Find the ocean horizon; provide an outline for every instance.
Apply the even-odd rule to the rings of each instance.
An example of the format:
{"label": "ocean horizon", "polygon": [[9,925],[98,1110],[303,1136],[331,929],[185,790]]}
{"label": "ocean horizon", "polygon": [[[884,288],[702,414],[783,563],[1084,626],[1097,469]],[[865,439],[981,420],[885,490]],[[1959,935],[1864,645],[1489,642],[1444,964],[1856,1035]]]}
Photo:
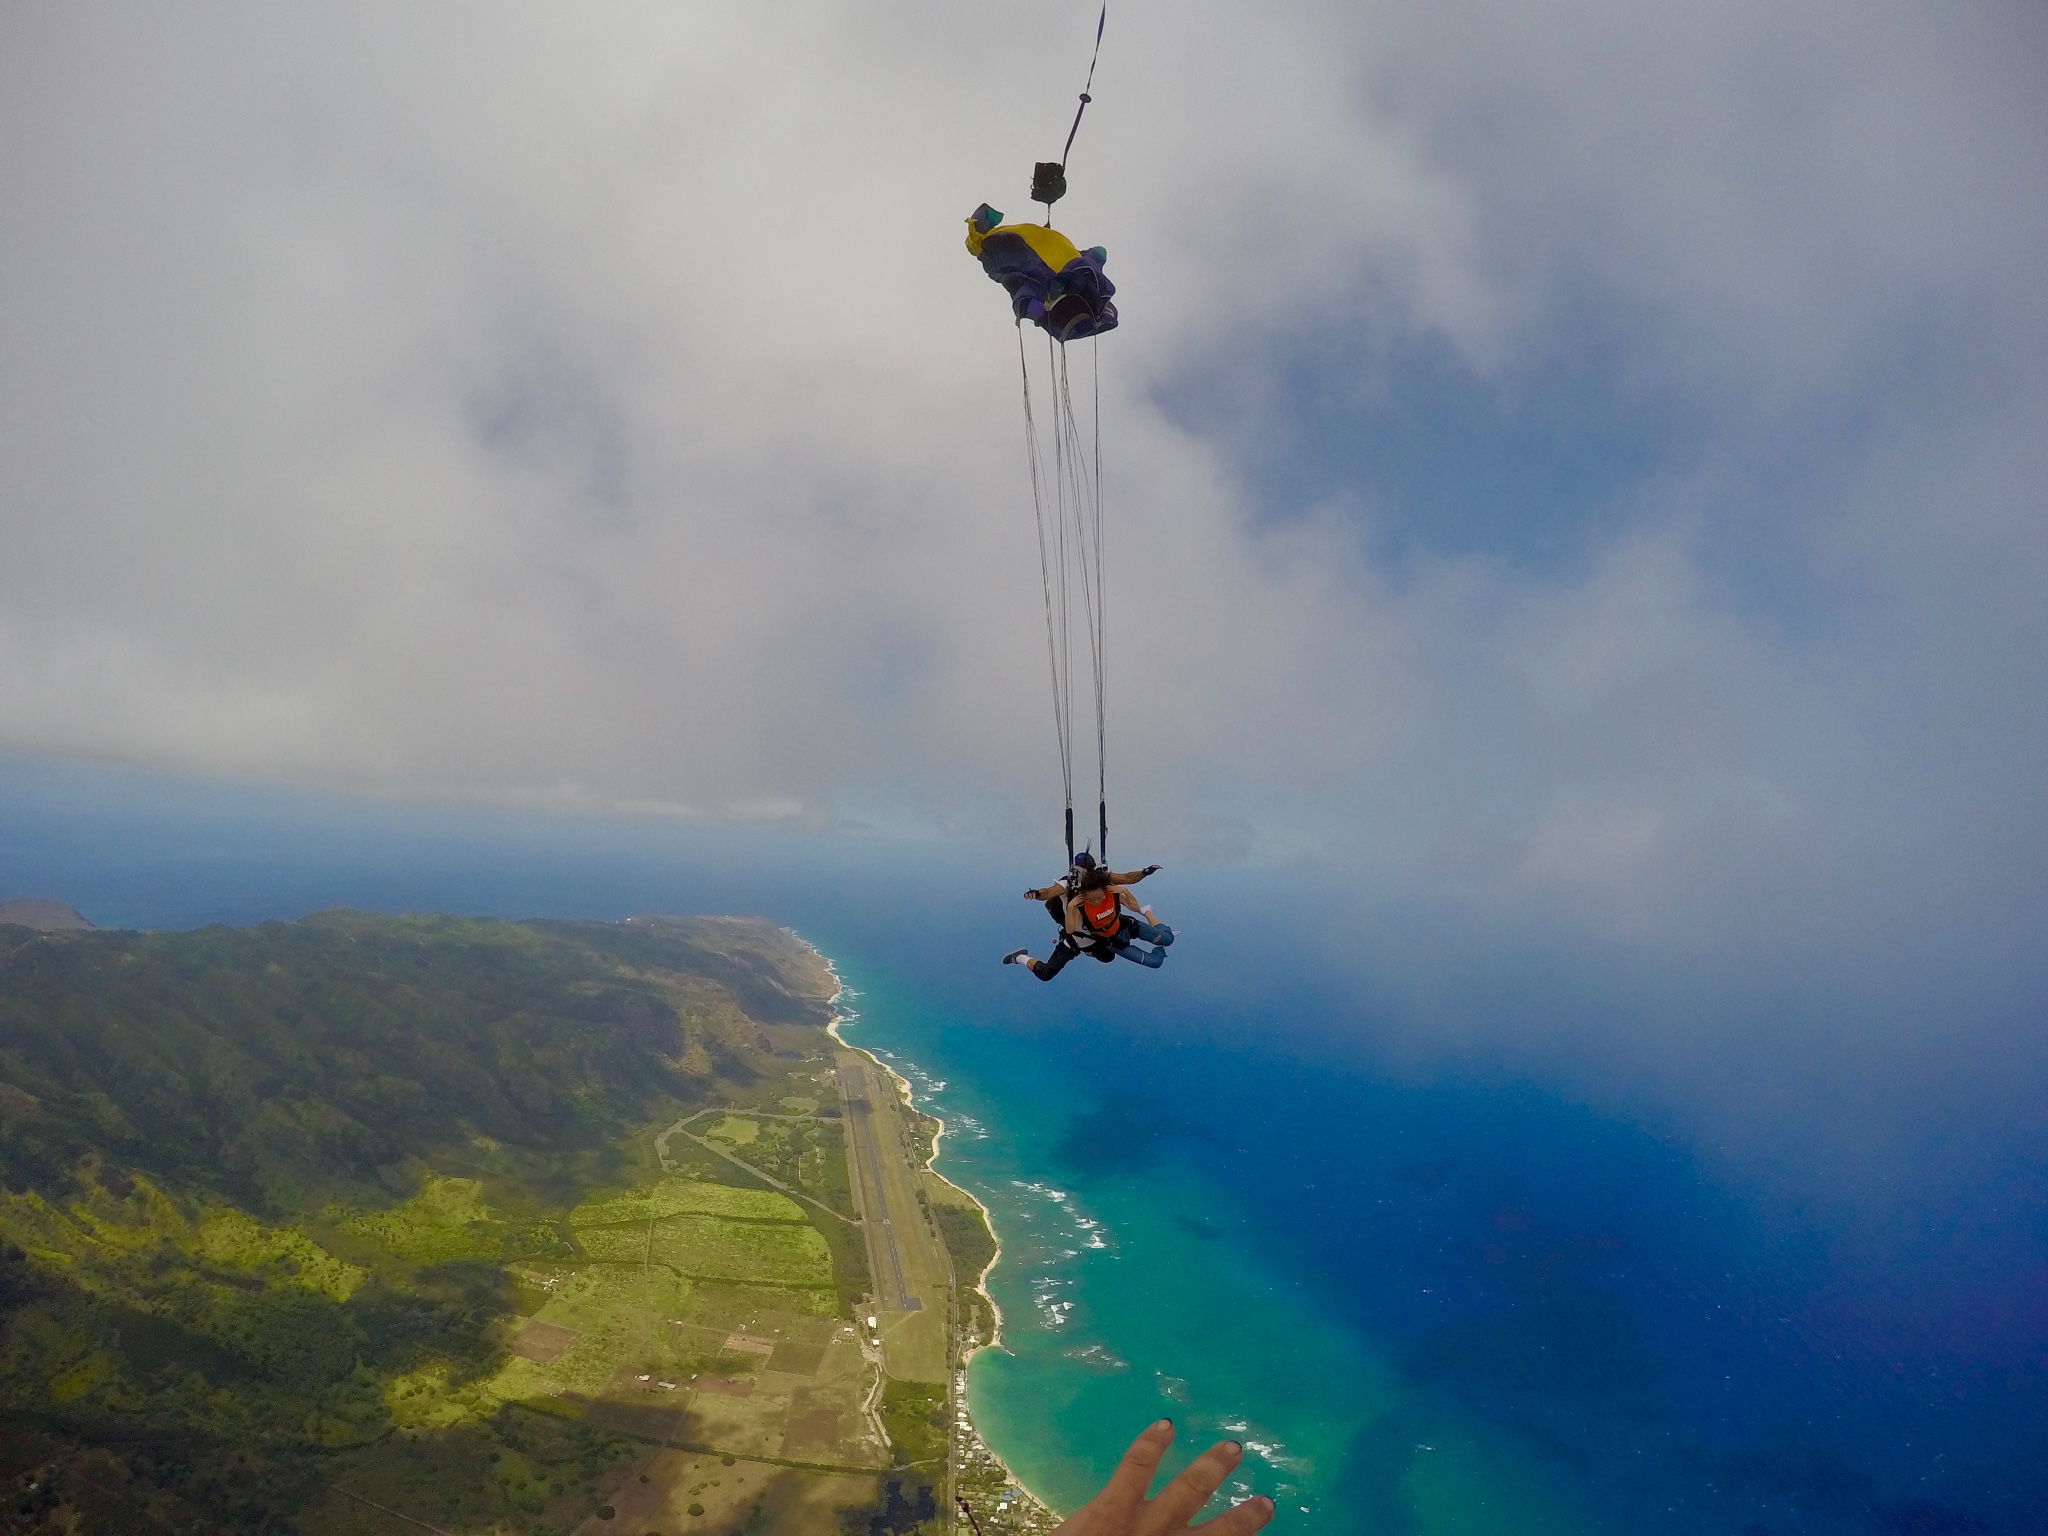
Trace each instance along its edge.
{"label": "ocean horizon", "polygon": [[[103,926],[171,927],[290,918],[330,905],[520,917],[616,918],[647,911],[736,912],[784,922],[830,958],[847,988],[845,1038],[888,1064],[947,1126],[936,1169],[987,1205],[1004,1246],[988,1284],[1005,1317],[1003,1346],[974,1358],[969,1397],[977,1428],[1034,1493],[1067,1510],[1094,1492],[1133,1433],[1163,1415],[1179,1426],[1178,1459],[1226,1436],[1248,1451],[1225,1496],[1273,1496],[1279,1530],[1429,1535],[1646,1531],[1891,1536],[2048,1531],[2048,1318],[2043,1128],[2026,1095],[1926,1077],[1927,1114],[1885,1136],[1853,1137],[1841,1104],[1877,1106],[1845,1070],[1811,1111],[1775,1113],[1717,1073],[1596,1072],[1585,1030],[1503,1029],[1428,1048],[1393,988],[1376,995],[1281,924],[1246,918],[1245,885],[1282,876],[1194,866],[1167,869],[1145,892],[1182,934],[1164,970],[1076,965],[1049,987],[995,963],[1016,942],[1042,949],[1050,926],[1016,891],[1049,874],[1010,853],[413,808],[66,775],[17,763],[0,784],[0,893],[66,899]],[[1459,1003],[1551,1018],[1592,1001],[1532,972],[1521,995],[1485,977]]]}

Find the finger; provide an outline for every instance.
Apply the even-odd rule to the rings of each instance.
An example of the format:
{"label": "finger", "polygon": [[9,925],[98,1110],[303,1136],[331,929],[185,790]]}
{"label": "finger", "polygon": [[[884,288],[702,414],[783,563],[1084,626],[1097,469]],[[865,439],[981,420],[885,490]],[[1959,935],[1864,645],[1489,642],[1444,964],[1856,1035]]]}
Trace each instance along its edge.
{"label": "finger", "polygon": [[1164,1529],[1178,1531],[1204,1505],[1242,1458],[1242,1448],[1236,1441],[1221,1441],[1211,1447],[1174,1478],[1151,1502],[1156,1516],[1165,1516]]}
{"label": "finger", "polygon": [[1161,1419],[1150,1426],[1133,1441],[1098,1498],[1105,1501],[1114,1500],[1132,1506],[1144,1499],[1161,1459],[1174,1438],[1174,1428],[1171,1419]]}
{"label": "finger", "polygon": [[1193,1527],[1192,1530],[1206,1533],[1210,1536],[1246,1536],[1261,1529],[1272,1519],[1275,1507],[1270,1498],[1256,1496],[1243,1501],[1224,1513]]}

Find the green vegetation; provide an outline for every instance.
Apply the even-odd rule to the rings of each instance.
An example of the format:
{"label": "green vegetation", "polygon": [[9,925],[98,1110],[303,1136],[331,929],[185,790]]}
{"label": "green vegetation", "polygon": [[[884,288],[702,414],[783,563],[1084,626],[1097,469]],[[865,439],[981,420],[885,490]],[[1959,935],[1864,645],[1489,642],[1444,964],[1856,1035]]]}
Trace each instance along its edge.
{"label": "green vegetation", "polygon": [[862,1229],[828,1220],[817,1223],[817,1228],[827,1241],[832,1257],[832,1272],[841,1308],[850,1312],[859,1297],[871,1294],[873,1284],[869,1258]]}
{"label": "green vegetation", "polygon": [[[829,974],[797,941],[764,925],[729,921],[519,924],[329,913],[296,924],[153,934],[0,931],[0,1473],[38,1484],[22,1529],[365,1532],[390,1528],[377,1504],[454,1532],[567,1532],[637,1455],[653,1378],[714,1354],[728,1327],[819,1328],[866,1279],[843,1264],[857,1231],[710,1158],[664,1178],[653,1159],[654,1132],[707,1106],[798,1096],[828,1061]],[[810,1125],[819,1137],[759,1135],[799,1159],[836,1131]]]}
{"label": "green vegetation", "polygon": [[939,1203],[932,1207],[938,1230],[951,1258],[957,1277],[963,1285],[970,1286],[979,1280],[995,1257],[998,1247],[983,1212],[978,1207]]}
{"label": "green vegetation", "polygon": [[997,1254],[997,1244],[983,1211],[976,1205],[934,1201],[929,1206],[938,1231],[950,1257],[956,1279],[956,1305],[960,1308],[959,1328],[967,1347],[991,1342],[995,1332],[994,1308],[976,1286]]}
{"label": "green vegetation", "polygon": [[369,1238],[390,1253],[419,1264],[440,1264],[467,1259],[490,1259],[498,1257],[509,1235],[482,1205],[482,1181],[426,1175],[419,1192],[414,1198],[390,1210],[349,1214],[341,1207],[330,1207],[327,1213],[344,1231]]}
{"label": "green vegetation", "polygon": [[881,1405],[881,1416],[899,1465],[916,1465],[944,1457],[947,1437],[946,1392],[942,1385],[891,1380],[885,1385]]}
{"label": "green vegetation", "polygon": [[850,1218],[856,1215],[849,1184],[842,1132],[836,1121],[760,1118],[737,1114],[712,1122],[701,1122],[690,1128],[726,1154]]}
{"label": "green vegetation", "polygon": [[830,1289],[830,1249],[822,1236],[812,1225],[721,1221],[679,1216],[655,1225],[653,1233],[653,1262],[669,1264],[683,1274],[704,1278],[743,1279],[754,1283]]}
{"label": "green vegetation", "polygon": [[772,1190],[734,1187],[675,1178],[663,1179],[650,1190],[580,1205],[569,1214],[568,1224],[580,1228],[627,1222],[640,1222],[681,1215],[702,1215],[750,1220],[803,1222],[809,1219],[803,1208]]}

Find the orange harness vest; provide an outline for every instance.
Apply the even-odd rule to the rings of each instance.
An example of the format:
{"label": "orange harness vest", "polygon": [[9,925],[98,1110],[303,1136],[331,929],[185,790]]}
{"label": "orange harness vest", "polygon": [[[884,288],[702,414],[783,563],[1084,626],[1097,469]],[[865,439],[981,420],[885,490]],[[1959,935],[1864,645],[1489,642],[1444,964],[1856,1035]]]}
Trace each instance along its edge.
{"label": "orange harness vest", "polygon": [[1114,937],[1120,929],[1121,921],[1117,891],[1112,887],[1093,893],[1084,893],[1079,899],[1084,922],[1096,935],[1107,938]]}

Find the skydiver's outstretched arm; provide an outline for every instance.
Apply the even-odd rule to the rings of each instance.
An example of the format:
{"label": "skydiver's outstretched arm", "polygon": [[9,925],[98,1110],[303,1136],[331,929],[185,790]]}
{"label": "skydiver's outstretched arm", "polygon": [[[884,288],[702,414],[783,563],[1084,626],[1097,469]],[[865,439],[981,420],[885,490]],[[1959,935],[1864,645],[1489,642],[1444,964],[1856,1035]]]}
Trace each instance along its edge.
{"label": "skydiver's outstretched arm", "polygon": [[[1242,1447],[1235,1441],[1218,1441],[1154,1496],[1146,1496],[1162,1457],[1175,1436],[1171,1420],[1159,1420],[1133,1442],[1102,1492],[1058,1526],[1053,1536],[1178,1536],[1242,1459]],[[1252,1497],[1192,1529],[1213,1536],[1250,1536],[1271,1521],[1274,1505],[1265,1497]]]}
{"label": "skydiver's outstretched arm", "polygon": [[1113,884],[1121,886],[1136,884],[1150,875],[1159,871],[1161,867],[1155,864],[1136,871],[1125,873],[1112,873],[1111,878]]}

